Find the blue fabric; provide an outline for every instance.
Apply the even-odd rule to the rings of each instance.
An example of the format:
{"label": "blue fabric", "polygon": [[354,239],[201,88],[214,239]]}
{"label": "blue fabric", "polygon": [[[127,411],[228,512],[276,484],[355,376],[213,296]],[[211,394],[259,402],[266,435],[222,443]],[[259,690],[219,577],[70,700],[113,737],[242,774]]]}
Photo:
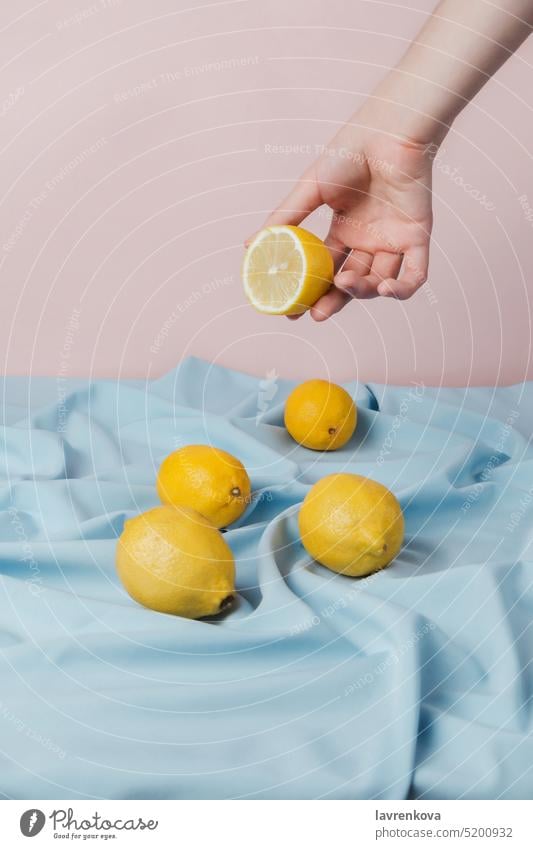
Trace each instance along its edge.
{"label": "blue fabric", "polygon": [[[325,455],[295,446],[282,426],[283,405],[292,385],[271,374],[260,380],[190,358],[164,378],[148,383],[8,378],[1,384],[4,416],[0,526],[1,615],[0,620],[0,790],[6,797],[27,798],[531,798],[533,787],[532,696],[533,456],[529,438],[533,430],[533,384],[495,389],[444,389],[350,385],[360,411],[356,435],[343,450]],[[156,505],[155,474],[160,461],[174,448],[190,442],[209,442],[236,454],[250,470],[255,498],[243,518],[225,535],[237,558],[238,605],[230,614],[211,622],[189,621],[144,610],[126,595],[115,576],[114,548],[125,518]],[[311,483],[341,468],[374,477],[390,487],[400,499],[406,515],[406,544],[393,566],[366,580],[339,577],[309,560],[297,537],[296,512]]]}

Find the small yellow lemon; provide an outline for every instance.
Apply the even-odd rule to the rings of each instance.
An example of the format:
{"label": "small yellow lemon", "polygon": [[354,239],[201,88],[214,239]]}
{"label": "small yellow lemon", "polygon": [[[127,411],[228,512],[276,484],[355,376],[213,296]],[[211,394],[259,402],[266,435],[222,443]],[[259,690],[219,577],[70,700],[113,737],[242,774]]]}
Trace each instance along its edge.
{"label": "small yellow lemon", "polygon": [[280,315],[295,315],[305,313],[330,287],[333,280],[334,268],[332,256],[325,244],[316,236],[303,228],[289,225],[275,225],[262,229],[254,238],[246,251],[242,273],[245,293],[252,305],[262,313]]}
{"label": "small yellow lemon", "polygon": [[395,496],[383,485],[375,481],[358,475],[339,473],[324,477],[313,486],[305,498],[299,513],[299,527],[303,545],[314,559],[334,571],[350,576],[365,576],[383,568],[391,562],[401,549],[404,533],[404,521],[401,508]]}
{"label": "small yellow lemon", "polygon": [[342,387],[324,380],[315,379],[305,382],[296,387],[288,397],[285,408],[285,426],[295,441],[310,449],[319,450],[334,450],[343,446],[351,437],[355,429],[357,420],[357,410],[352,398]]}
{"label": "small yellow lemon", "polygon": [[242,514],[250,500],[251,487],[249,478],[245,468],[239,460],[224,450],[207,445],[188,445],[174,452],[165,459],[160,467],[157,480],[157,490],[162,503],[190,507],[211,520],[216,527],[220,528],[228,526]]}
{"label": "small yellow lemon", "polygon": [[128,593],[143,606],[157,611],[194,619],[218,613],[231,603],[234,595],[235,567],[232,553],[219,530],[208,520],[193,510],[180,507],[160,506],[126,521],[117,545],[116,564],[119,577]]}

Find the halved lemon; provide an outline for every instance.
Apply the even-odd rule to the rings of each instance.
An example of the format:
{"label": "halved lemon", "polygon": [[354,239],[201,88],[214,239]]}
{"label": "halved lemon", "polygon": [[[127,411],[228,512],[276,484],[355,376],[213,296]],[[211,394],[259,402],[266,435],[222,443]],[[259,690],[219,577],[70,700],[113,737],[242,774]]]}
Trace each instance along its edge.
{"label": "halved lemon", "polygon": [[331,286],[334,272],[333,259],[326,245],[316,236],[303,228],[287,225],[273,225],[260,231],[248,247],[243,264],[243,278],[245,293],[253,306],[262,313],[280,315],[292,315],[301,314],[310,308]]}

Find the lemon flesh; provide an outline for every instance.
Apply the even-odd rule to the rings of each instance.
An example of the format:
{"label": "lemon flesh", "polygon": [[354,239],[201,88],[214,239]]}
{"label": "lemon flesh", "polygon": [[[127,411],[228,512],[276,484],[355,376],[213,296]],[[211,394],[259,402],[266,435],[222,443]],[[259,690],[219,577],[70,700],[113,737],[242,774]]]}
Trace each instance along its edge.
{"label": "lemon flesh", "polygon": [[357,409],[351,397],[342,387],[324,380],[315,379],[301,384],[292,391],[286,402],[284,418],[286,428],[295,441],[309,449],[326,451],[335,450],[343,446],[351,437],[357,424]]}
{"label": "lemon flesh", "polygon": [[204,517],[191,509],[160,506],[126,521],[117,545],[116,565],[119,578],[132,598],[142,605],[156,611],[194,619],[216,614],[229,605],[234,596],[235,569],[233,556],[221,533]]}
{"label": "lemon flesh", "polygon": [[331,287],[334,272],[332,256],[323,242],[313,234],[303,228],[286,225],[275,225],[261,230],[255,237],[246,252],[243,267],[243,279],[245,293],[252,305],[262,313],[280,315],[294,315],[304,313]]}
{"label": "lemon flesh", "polygon": [[244,511],[251,498],[251,483],[245,468],[239,460],[224,450],[212,446],[200,445],[188,445],[174,452],[165,459],[160,467],[157,479],[157,492],[162,502],[176,506],[190,507],[209,519],[218,528],[226,527],[239,518]]}
{"label": "lemon flesh", "polygon": [[338,473],[324,477],[311,488],[303,502],[298,519],[302,543],[309,554],[318,562],[336,572],[351,576],[365,576],[384,568],[394,559],[400,550],[404,535],[404,520],[401,508],[395,496],[383,485],[375,481],[358,475]]}

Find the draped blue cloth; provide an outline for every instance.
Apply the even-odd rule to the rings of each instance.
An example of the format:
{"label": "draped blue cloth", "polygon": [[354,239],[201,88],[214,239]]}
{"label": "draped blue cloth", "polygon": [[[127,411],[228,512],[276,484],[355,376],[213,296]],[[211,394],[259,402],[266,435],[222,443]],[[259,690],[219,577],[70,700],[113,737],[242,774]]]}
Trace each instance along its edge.
{"label": "draped blue cloth", "polygon": [[[0,520],[0,793],[9,798],[424,798],[531,798],[533,787],[532,690],[533,522],[533,385],[463,389],[348,384],[360,412],[356,434],[342,451],[320,454],[296,446],[283,427],[283,405],[292,384],[271,373],[259,379],[190,358],[160,380],[123,382],[9,378],[2,382],[3,439]],[[114,551],[124,520],[157,504],[154,480],[159,463],[171,450],[189,443],[210,443],[237,455],[249,470],[255,495],[244,516],[225,533],[237,561],[237,603],[230,612],[211,621],[191,621],[143,609],[127,596],[115,574]],[[399,497],[406,517],[406,544],[391,567],[367,579],[342,578],[310,560],[298,540],[297,509],[313,481],[340,469],[378,478]]]}

